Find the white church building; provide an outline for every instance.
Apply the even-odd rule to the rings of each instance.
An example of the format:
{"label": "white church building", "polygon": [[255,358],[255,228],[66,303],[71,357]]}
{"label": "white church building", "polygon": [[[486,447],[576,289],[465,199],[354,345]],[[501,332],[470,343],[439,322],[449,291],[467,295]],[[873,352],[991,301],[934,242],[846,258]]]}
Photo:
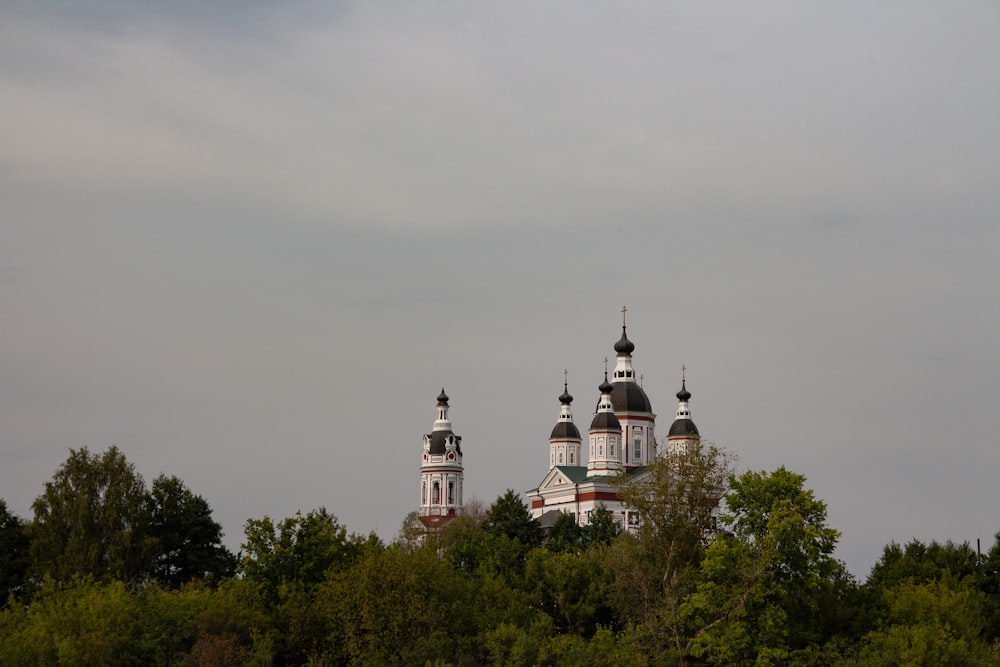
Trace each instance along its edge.
{"label": "white church building", "polygon": [[[697,427],[691,419],[689,405],[690,397],[683,372],[676,413],[665,440],[658,443],[655,438],[656,415],[632,365],[632,355],[636,346],[628,339],[624,322],[621,337],[614,345],[616,361],[610,380],[606,369],[596,407],[588,429],[587,448],[584,452],[582,435],[574,420],[571,407],[573,399],[564,378],[564,391],[559,397],[560,413],[549,438],[548,471],[537,487],[527,492],[531,515],[549,527],[561,513],[569,513],[582,525],[586,525],[594,511],[601,505],[611,512],[615,521],[627,529],[638,529],[640,519],[637,512],[626,507],[618,493],[619,475],[640,476],[658,454],[682,449],[700,438]],[[421,471],[421,500],[418,515],[427,529],[435,530],[462,511],[463,472],[461,437],[454,434],[448,415],[448,397],[442,388],[437,405],[437,416],[432,432],[424,437]]]}

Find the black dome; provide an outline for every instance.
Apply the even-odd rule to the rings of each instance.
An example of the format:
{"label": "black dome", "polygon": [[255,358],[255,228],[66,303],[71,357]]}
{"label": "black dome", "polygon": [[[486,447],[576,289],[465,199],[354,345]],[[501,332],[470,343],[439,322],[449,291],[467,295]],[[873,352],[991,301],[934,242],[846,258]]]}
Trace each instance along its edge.
{"label": "black dome", "polygon": [[573,422],[566,421],[562,422],[558,422],[555,427],[554,427],[550,436],[550,440],[581,440],[581,436],[579,430]]}
{"label": "black dome", "polygon": [[685,382],[682,382],[682,388],[676,395],[677,399],[681,401],[688,401],[691,397],[690,392],[686,390]]}
{"label": "black dome", "polygon": [[[452,430],[440,430],[434,431],[430,434],[430,444],[429,453],[433,455],[442,455],[446,453],[446,444],[449,436],[453,436]],[[460,445],[461,443],[461,437],[455,435],[456,443],[456,452],[460,455],[462,454]]]}
{"label": "black dome", "polygon": [[612,392],[614,388],[612,384],[608,382],[606,371],[605,373],[604,381],[599,386],[599,390],[603,396],[603,394],[608,394]]}
{"label": "black dome", "polygon": [[679,418],[674,421],[671,426],[667,437],[674,437],[699,436],[698,429],[692,420],[687,418]]}
{"label": "black dome", "polygon": [[441,392],[437,399],[439,405],[448,403],[449,398],[446,394],[443,386]]}
{"label": "black dome", "polygon": [[598,430],[614,430],[620,433],[621,427],[619,420],[613,412],[598,412],[592,421],[590,428],[591,431]]}
{"label": "black dome", "polygon": [[652,413],[650,401],[642,388],[634,382],[625,381],[614,383],[611,393],[611,400],[613,408],[616,413],[626,412],[635,413]]}
{"label": "black dome", "polygon": [[627,338],[625,325],[624,324],[621,338],[615,343],[614,348],[617,354],[626,354],[630,355],[634,351],[635,347],[633,343]]}
{"label": "black dome", "polygon": [[564,405],[568,405],[572,403],[573,399],[572,395],[568,394],[568,389],[564,388],[564,392],[559,396],[560,403]]}

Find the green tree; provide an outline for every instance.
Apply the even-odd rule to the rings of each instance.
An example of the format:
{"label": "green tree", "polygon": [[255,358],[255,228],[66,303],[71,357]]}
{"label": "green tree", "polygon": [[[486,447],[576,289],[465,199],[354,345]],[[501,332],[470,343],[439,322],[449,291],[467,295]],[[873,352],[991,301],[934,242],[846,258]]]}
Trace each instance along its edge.
{"label": "green tree", "polygon": [[604,503],[599,503],[591,514],[589,522],[583,529],[583,539],[585,543],[589,545],[598,544],[609,544],[621,531],[621,525],[615,522],[613,513],[607,509]]}
{"label": "green tree", "polygon": [[849,580],[841,564],[832,557],[839,533],[826,525],[826,505],[804,487],[805,478],[782,467],[771,473],[750,471],[730,480],[731,491],[725,500],[729,513],[722,518],[735,536],[717,539],[709,548],[701,566],[697,592],[687,599],[684,611],[697,628],[690,642],[690,652],[714,664],[743,665],[783,664],[791,661],[808,662],[808,654],[828,639],[838,618],[831,619],[823,603],[838,599]]}
{"label": "green tree", "polygon": [[610,574],[605,568],[600,558],[591,550],[580,553],[558,553],[545,549],[534,549],[528,555],[525,571],[524,585],[529,595],[529,603],[532,608],[542,610],[551,617],[556,632],[591,637],[600,626],[609,626],[614,620],[608,597]]}
{"label": "green tree", "polygon": [[379,550],[383,547],[375,536],[366,538],[348,534],[347,529],[339,523],[335,516],[323,507],[304,514],[300,512],[275,524],[269,517],[247,520],[245,528],[245,541],[242,546],[243,556],[240,570],[245,577],[262,585],[269,600],[275,602],[295,588],[309,591],[322,582],[331,569],[343,570],[369,549]]}
{"label": "green tree", "polygon": [[641,474],[622,478],[621,494],[626,504],[640,513],[639,540],[617,539],[610,550],[616,555],[609,565],[615,572],[614,597],[619,613],[636,621],[640,635],[648,640],[647,651],[655,655],[683,656],[687,650],[691,629],[681,613],[682,601],[694,591],[699,575],[699,566],[714,532],[718,508],[733,471],[734,457],[727,450],[707,442],[695,442],[682,449],[669,452],[659,457]]}
{"label": "green tree", "polygon": [[583,532],[574,515],[567,513],[560,513],[549,532],[545,545],[550,551],[576,553],[583,547]]}
{"label": "green tree", "polygon": [[530,548],[541,546],[543,539],[543,533],[539,521],[531,517],[528,508],[517,494],[512,490],[508,489],[504,495],[499,497],[487,511],[483,527],[486,533],[494,535],[502,535],[512,540],[517,540],[520,544]]}
{"label": "green tree", "polygon": [[153,482],[149,496],[150,510],[149,536],[155,540],[156,558],[153,567],[153,577],[173,588],[195,579],[208,579],[216,581],[234,572],[237,558],[222,544],[222,526],[213,520],[210,507],[205,499],[192,493],[180,478],[170,477],[161,474]]}
{"label": "green tree", "polygon": [[918,667],[934,667],[943,666],[970,667],[1000,664],[1000,660],[991,653],[989,644],[980,637],[982,618],[982,595],[969,585],[958,580],[955,576],[947,574],[938,579],[921,582],[907,580],[885,592],[888,608],[887,617],[878,629],[868,634],[857,664],[863,667],[888,667],[899,665]]}
{"label": "green tree", "polygon": [[112,447],[102,454],[93,454],[86,448],[73,450],[33,503],[34,519],[31,529],[31,551],[34,570],[40,575],[49,575],[58,580],[67,580],[76,575],[88,575],[100,580],[118,579],[128,581],[143,577],[149,572],[154,554],[153,544],[148,532],[149,516],[146,489],[142,478],[118,448]]}
{"label": "green tree", "polygon": [[30,543],[27,529],[24,521],[10,512],[4,500],[0,498],[0,604],[6,601],[9,595],[18,594],[23,590],[26,584],[30,562]]}

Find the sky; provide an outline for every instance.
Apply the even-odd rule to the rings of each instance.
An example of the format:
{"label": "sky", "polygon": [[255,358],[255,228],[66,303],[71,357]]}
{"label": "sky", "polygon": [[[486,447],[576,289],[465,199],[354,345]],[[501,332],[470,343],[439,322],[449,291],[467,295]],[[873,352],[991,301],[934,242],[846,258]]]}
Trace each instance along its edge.
{"label": "sky", "polygon": [[0,7],[0,497],[22,518],[72,448],[120,448],[145,479],[175,474],[210,503],[232,549],[239,549],[245,520],[325,507],[352,531],[392,538],[417,503],[422,436],[432,429],[437,394],[447,389],[455,432],[463,437],[466,496],[488,504],[508,488],[527,492],[544,477],[566,369],[577,422],[585,430],[626,307],[634,364],[666,434],[685,365],[692,413],[703,437],[737,454],[739,470],[793,469],[828,507],[829,524],[842,532],[837,555],[862,579],[890,541],[950,539],[989,547],[1000,528],[1000,439],[1000,9],[995,2],[509,2],[144,2],[6,0]]}

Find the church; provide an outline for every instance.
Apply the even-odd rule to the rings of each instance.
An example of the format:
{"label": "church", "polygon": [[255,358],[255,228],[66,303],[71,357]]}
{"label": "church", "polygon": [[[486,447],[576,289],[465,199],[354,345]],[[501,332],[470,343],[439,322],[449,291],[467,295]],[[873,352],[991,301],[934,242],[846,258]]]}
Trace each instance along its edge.
{"label": "church", "polygon": [[[640,476],[662,451],[680,451],[700,438],[698,430],[691,418],[689,404],[691,396],[683,373],[676,414],[665,440],[657,443],[655,437],[656,415],[632,365],[633,342],[628,339],[623,309],[622,335],[614,345],[616,359],[614,369],[609,380],[606,360],[604,380],[598,388],[600,393],[588,432],[588,449],[585,461],[581,433],[574,421],[571,406],[573,400],[564,377],[564,391],[559,397],[560,413],[549,438],[549,469],[537,487],[527,492],[531,515],[539,519],[544,527],[551,526],[560,513],[570,513],[580,525],[586,525],[597,508],[601,505],[611,512],[616,523],[629,530],[637,529],[640,522],[639,513],[625,506],[618,493],[619,475]],[[428,530],[436,529],[461,512],[463,472],[461,437],[454,434],[448,415],[448,397],[442,388],[437,405],[437,417],[431,433],[424,436],[419,517]]]}

